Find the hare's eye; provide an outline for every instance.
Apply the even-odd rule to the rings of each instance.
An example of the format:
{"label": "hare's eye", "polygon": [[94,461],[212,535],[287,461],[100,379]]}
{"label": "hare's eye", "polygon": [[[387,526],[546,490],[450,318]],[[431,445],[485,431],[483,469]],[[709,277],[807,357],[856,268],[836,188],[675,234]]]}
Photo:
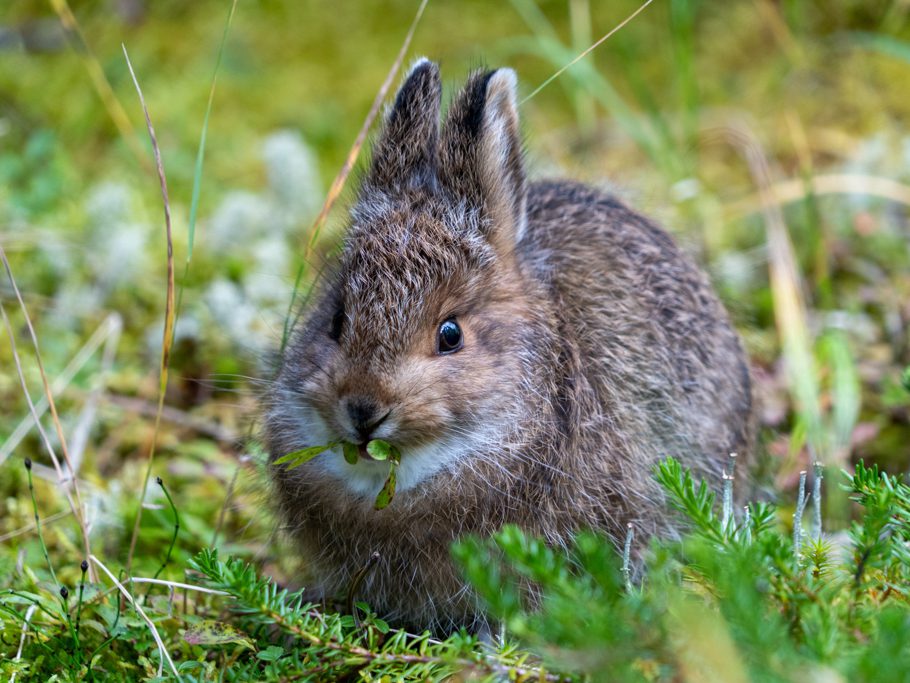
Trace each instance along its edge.
{"label": "hare's eye", "polygon": [[333,317],[331,323],[331,327],[329,333],[330,338],[335,341],[339,340],[341,335],[345,316],[345,312],[342,305],[337,311]]}
{"label": "hare's eye", "polygon": [[450,318],[439,325],[437,341],[437,353],[441,355],[449,354],[459,351],[463,346],[463,336],[461,328],[455,320]]}

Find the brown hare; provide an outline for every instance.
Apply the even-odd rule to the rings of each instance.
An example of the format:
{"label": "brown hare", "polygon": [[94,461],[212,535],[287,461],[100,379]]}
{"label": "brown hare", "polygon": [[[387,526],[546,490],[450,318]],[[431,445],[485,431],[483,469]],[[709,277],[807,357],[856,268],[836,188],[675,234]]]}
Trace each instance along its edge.
{"label": "brown hare", "polygon": [[341,441],[362,445],[382,438],[401,450],[396,497],[387,508],[376,511],[373,503],[389,472],[388,463],[372,461],[361,446],[361,459],[350,465],[337,447],[294,469],[272,466],[274,490],[284,523],[302,551],[316,595],[342,595],[376,550],[380,558],[359,587],[358,597],[398,625],[439,629],[484,624],[483,614],[450,558],[450,544],[465,534],[488,535],[510,522],[561,547],[582,527],[600,530],[622,544],[629,523],[639,539],[672,532],[673,524],[651,472],[658,459],[673,455],[700,476],[718,479],[729,452],[749,453],[753,429],[749,369],[738,338],[706,277],[661,228],[604,192],[570,180],[528,182],[524,168],[513,70],[476,71],[454,99],[440,126],[441,83],[437,65],[422,59],[412,68],[387,115],[353,207],[340,264],[324,281],[285,351],[265,416],[265,438],[272,460],[304,447]]}

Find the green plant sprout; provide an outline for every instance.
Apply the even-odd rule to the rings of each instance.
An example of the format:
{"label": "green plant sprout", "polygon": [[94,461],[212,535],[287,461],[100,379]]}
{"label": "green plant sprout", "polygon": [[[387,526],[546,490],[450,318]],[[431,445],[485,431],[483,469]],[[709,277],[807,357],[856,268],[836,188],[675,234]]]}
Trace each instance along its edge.
{"label": "green plant sprout", "polygon": [[[400,464],[401,454],[397,447],[381,439],[373,439],[366,444],[366,451],[370,458],[376,461],[389,461],[389,472],[386,480],[375,500],[374,507],[377,511],[386,508],[391,502],[394,497],[397,483],[397,470]],[[360,448],[355,444],[344,441],[335,441],[324,445],[312,446],[289,453],[275,460],[274,465],[286,465],[286,469],[292,469],[300,466],[313,459],[319,455],[340,445],[342,449],[345,461],[352,465],[358,462]]]}

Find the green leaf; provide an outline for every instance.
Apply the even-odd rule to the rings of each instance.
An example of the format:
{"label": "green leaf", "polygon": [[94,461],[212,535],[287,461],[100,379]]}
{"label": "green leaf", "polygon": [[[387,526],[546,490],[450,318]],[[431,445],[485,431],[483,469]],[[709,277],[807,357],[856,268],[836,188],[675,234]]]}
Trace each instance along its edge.
{"label": "green leaf", "polygon": [[257,654],[257,658],[264,661],[273,662],[284,656],[284,651],[281,647],[272,645]]}
{"label": "green leaf", "polygon": [[330,444],[309,447],[296,451],[292,452],[281,457],[274,461],[273,465],[278,465],[289,464],[288,469],[297,467],[311,460],[325,451],[337,445],[335,442]]}
{"label": "green leaf", "polygon": [[891,36],[874,33],[864,32],[853,32],[848,35],[856,45],[891,57],[897,59],[910,63],[910,43]]}
{"label": "green leaf", "polygon": [[255,649],[252,641],[245,633],[227,624],[212,620],[206,620],[201,623],[192,626],[185,631],[183,637],[186,642],[193,645],[205,645],[210,646],[215,645],[238,644],[251,649]]}
{"label": "green leaf", "polygon": [[390,469],[388,477],[383,487],[377,496],[374,506],[376,510],[381,510],[387,507],[394,498],[397,478],[397,473],[398,461],[395,459],[390,459]]}
{"label": "green leaf", "polygon": [[384,461],[390,457],[393,447],[388,442],[377,439],[373,439],[367,445],[367,453],[375,460]]}
{"label": "green leaf", "polygon": [[910,366],[907,366],[904,370],[901,377],[901,382],[904,388],[910,393]]}
{"label": "green leaf", "polygon": [[357,463],[359,458],[358,447],[354,444],[347,442],[343,442],[343,452],[344,458],[349,464],[354,465]]}

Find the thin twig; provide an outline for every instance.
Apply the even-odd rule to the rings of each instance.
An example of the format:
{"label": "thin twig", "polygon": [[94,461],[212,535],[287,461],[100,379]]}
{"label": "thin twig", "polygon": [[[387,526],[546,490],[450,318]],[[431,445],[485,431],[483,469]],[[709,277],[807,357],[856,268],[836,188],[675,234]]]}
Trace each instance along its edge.
{"label": "thin twig", "polygon": [[804,200],[810,193],[815,196],[838,194],[871,196],[910,206],[910,185],[888,178],[856,173],[814,175],[810,178],[796,178],[770,184],[767,189],[767,196],[761,193],[734,202],[726,207],[731,216],[746,216],[764,209],[766,200],[778,206]]}
{"label": "thin twig", "polygon": [[[14,333],[9,319],[3,306],[0,301],[0,312],[9,336],[13,358],[23,393],[44,445],[51,459],[57,474],[58,480],[74,517],[80,520],[77,504],[65,483],[66,479],[64,475],[58,459],[48,436],[42,424],[29,394],[19,355],[16,346]],[[87,544],[87,536],[83,539]]]}
{"label": "thin twig", "polygon": [[[33,522],[19,529],[0,535],[0,542],[4,542],[10,539],[30,532],[36,529],[38,525],[34,522]],[[51,523],[67,517],[73,513],[68,510],[56,513],[45,518],[40,522],[45,527]]]}
{"label": "thin twig", "polygon": [[[223,444],[232,444],[238,442],[241,437],[236,433],[218,423],[195,416],[187,412],[171,406],[164,406],[161,412],[162,420],[178,427],[211,437]],[[157,404],[151,401],[140,398],[113,393],[106,393],[103,398],[106,403],[128,413],[134,413],[153,418],[158,412]]]}

